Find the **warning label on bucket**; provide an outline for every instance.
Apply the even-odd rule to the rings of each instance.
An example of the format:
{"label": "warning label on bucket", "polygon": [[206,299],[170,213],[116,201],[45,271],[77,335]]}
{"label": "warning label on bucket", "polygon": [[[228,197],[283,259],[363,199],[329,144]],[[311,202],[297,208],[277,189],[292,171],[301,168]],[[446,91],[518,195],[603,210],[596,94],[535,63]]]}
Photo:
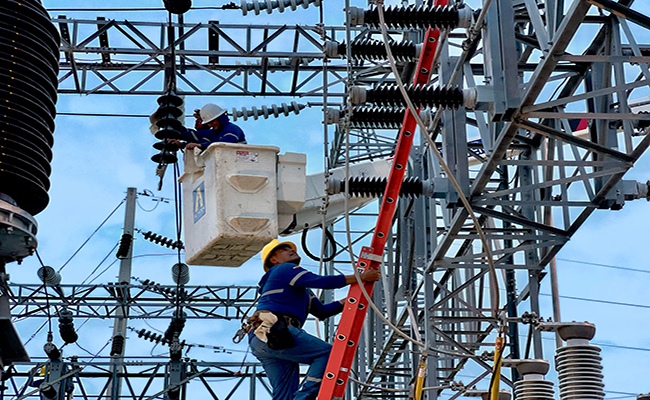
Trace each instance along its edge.
{"label": "warning label on bucket", "polygon": [[257,163],[259,162],[259,154],[258,152],[246,151],[237,151],[236,154],[236,162]]}

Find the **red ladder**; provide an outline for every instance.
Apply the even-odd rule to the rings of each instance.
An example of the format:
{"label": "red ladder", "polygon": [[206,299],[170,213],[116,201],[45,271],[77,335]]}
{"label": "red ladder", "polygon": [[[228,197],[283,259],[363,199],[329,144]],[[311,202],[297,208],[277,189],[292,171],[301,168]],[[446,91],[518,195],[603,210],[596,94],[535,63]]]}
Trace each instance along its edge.
{"label": "red ladder", "polygon": [[[368,303],[359,285],[356,283],[351,285],[339,325],[334,339],[333,346],[318,396],[318,400],[342,399],[345,391],[351,367],[356,351],[367,309]],[[363,247],[356,267],[359,273],[371,268],[378,269],[383,261],[383,254],[387,238],[390,233],[393,219],[409,156],[411,151],[415,129],[417,124],[414,115],[407,109],[399,135],[394,158],[388,178],[384,196],[381,205],[375,230],[372,238],[370,247]],[[429,27],[426,33],[414,80],[414,85],[426,85],[429,81],[440,34],[440,30]],[[372,295],[374,282],[366,282],[364,286],[368,294]],[[434,4],[444,6],[448,4],[448,0],[436,0]]]}

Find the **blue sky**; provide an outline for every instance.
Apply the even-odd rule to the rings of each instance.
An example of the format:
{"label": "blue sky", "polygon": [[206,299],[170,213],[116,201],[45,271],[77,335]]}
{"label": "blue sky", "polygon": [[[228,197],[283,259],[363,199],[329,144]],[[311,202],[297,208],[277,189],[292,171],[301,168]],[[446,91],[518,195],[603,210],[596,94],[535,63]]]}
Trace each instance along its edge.
{"label": "blue sky", "polygon": [[[648,392],[647,379],[650,366],[650,305],[647,294],[650,271],[647,252],[647,228],[650,224],[650,204],[642,200],[627,203],[622,211],[596,211],[558,255],[559,286],[562,295],[630,304],[616,305],[565,298],[561,300],[563,320],[589,321],[598,325],[594,342],[610,345],[633,347],[637,350],[603,346],[606,390],[629,393]],[[150,161],[154,139],[149,132],[147,118],[83,117],[61,115],[56,121],[51,200],[47,209],[36,217],[39,223],[39,252],[45,263],[58,269],[120,202],[127,187],[150,190],[158,196],[173,199],[171,175],[169,170],[162,193],[156,191],[155,164]],[[322,170],[322,116],[319,109],[313,108],[284,119],[237,122],[246,132],[249,143],[278,145],[284,151],[307,152],[309,173]],[[58,112],[149,114],[156,108],[154,96],[62,95],[58,103]],[[62,271],[63,283],[80,283],[110,251],[120,236],[123,217],[123,205],[93,239]],[[239,11],[192,11],[185,16],[187,21],[218,19],[223,22],[252,23],[317,23],[318,15],[314,8],[278,14],[242,17]],[[262,271],[257,256],[239,269],[192,267],[190,284],[238,285],[255,285]],[[237,323],[190,321],[183,335],[188,342],[222,345],[234,350],[246,350],[243,345],[235,346],[228,341],[238,327]],[[157,203],[141,195],[136,218],[136,227],[174,237],[173,205],[164,203],[150,211]],[[133,275],[167,284],[172,284],[170,270],[176,258],[165,255],[139,258],[134,262]],[[80,330],[80,345],[94,353],[104,345],[111,335],[110,322],[92,320]],[[211,100],[227,107],[258,106],[290,100],[279,98],[204,98],[192,97],[187,99],[187,109],[192,110]],[[66,14],[70,17],[93,19],[100,14],[110,18],[165,21],[165,13],[76,13],[55,11],[52,15]],[[33,256],[20,265],[12,264],[7,267],[14,282],[35,284],[38,261]],[[650,180],[650,156],[645,155],[625,179]],[[136,234],[135,254],[171,254],[169,250],[150,244]],[[325,24],[343,23],[342,1],[326,5]],[[43,0],[47,8],[90,7],[87,1]],[[241,361],[243,352],[228,354],[199,353],[205,360]],[[43,320],[18,322],[17,327],[25,341]],[[27,345],[31,355],[40,356],[46,333],[42,331]],[[126,346],[141,355],[150,353],[148,343],[133,337]],[[109,282],[115,279],[119,267],[117,262],[94,282]],[[550,297],[542,296],[543,317],[551,316]],[[159,7],[163,1],[141,0],[136,6]],[[133,1],[112,1],[110,7],[133,7]],[[205,0],[194,0],[194,6],[210,6],[223,4]],[[553,340],[545,342],[547,357],[552,358]],[[644,270],[640,272],[593,265],[588,263]],[[112,255],[96,271],[101,272],[116,258]],[[151,326],[164,330],[166,321],[152,321]],[[542,293],[550,293],[547,279],[543,282]],[[66,355],[84,352],[71,346]],[[212,341],[217,335],[226,338],[224,343]],[[138,320],[132,324],[138,328],[147,327]],[[626,395],[609,393],[608,399]],[[313,269],[314,261],[304,265]]]}

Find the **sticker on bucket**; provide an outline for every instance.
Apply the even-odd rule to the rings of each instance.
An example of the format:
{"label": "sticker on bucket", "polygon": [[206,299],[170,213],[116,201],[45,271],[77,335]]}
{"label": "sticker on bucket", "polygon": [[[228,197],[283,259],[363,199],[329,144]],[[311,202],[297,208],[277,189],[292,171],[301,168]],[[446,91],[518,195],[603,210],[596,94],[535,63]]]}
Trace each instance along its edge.
{"label": "sticker on bucket", "polygon": [[258,152],[246,151],[237,151],[236,154],[236,162],[257,163],[259,162],[259,154]]}
{"label": "sticker on bucket", "polygon": [[193,207],[194,223],[196,223],[206,214],[205,197],[205,189],[204,182],[202,182],[197,188],[193,190],[192,194],[193,202]]}

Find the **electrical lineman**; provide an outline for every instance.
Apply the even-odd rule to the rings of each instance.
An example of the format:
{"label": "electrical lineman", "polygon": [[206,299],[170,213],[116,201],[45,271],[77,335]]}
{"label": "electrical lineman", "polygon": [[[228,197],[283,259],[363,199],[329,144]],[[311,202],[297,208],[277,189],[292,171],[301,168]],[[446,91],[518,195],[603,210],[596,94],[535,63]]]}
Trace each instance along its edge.
{"label": "electrical lineman", "polygon": [[[175,128],[178,135],[166,138],[168,145],[172,145],[174,149],[183,148],[190,150],[197,148],[204,150],[212,143],[220,142],[239,143],[246,144],[246,139],[244,133],[241,128],[230,121],[227,115],[226,110],[215,104],[208,103],[200,109],[196,109],[193,115],[196,119],[193,129],[185,127],[179,124]],[[150,116],[150,120],[152,127],[157,125],[160,117],[160,108]]]}
{"label": "electrical lineman", "polygon": [[246,143],[245,135],[240,127],[230,122],[225,109],[209,102],[200,109],[195,110],[194,117],[196,118],[194,130],[183,127],[178,129],[182,139],[187,143],[183,146],[181,141],[173,140],[172,142],[183,147],[188,150],[199,147],[204,150],[212,143],[218,142],[239,143]]}
{"label": "electrical lineman", "polygon": [[[291,242],[281,242],[275,239],[262,249],[262,259],[265,273],[259,284],[260,299],[255,314],[249,320],[249,340],[251,351],[261,362],[273,387],[273,400],[304,399],[316,399],[331,349],[331,345],[306,333],[302,328],[309,313],[323,320],[343,311],[345,300],[323,304],[308,288],[334,289],[343,287],[357,282],[355,275],[320,276],[312,273],[299,266],[301,258],[296,251],[296,245]],[[359,275],[363,281],[376,281],[380,279],[379,270],[369,270]],[[299,364],[310,364],[304,383],[299,386]]]}

